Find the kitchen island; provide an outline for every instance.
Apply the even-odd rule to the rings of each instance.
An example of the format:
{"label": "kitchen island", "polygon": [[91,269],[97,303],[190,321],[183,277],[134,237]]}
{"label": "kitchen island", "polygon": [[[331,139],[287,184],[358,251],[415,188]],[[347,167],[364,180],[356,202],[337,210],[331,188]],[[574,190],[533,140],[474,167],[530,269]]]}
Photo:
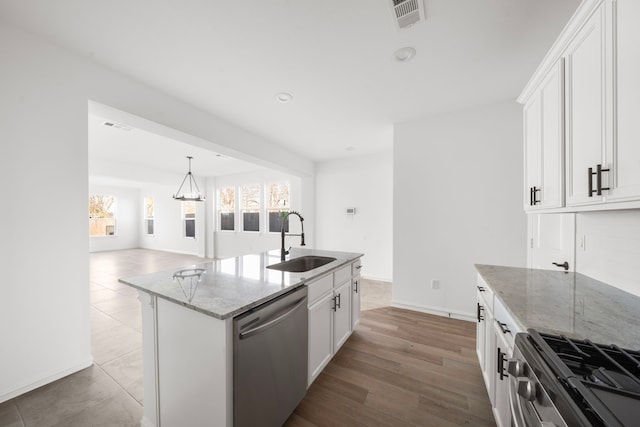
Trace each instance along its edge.
{"label": "kitchen island", "polygon": [[[310,295],[328,291],[324,287],[330,277],[332,286],[348,281],[350,291],[352,279],[360,271],[355,268],[363,254],[303,249],[292,249],[287,260],[309,255],[336,258],[332,262],[305,272],[288,272],[266,268],[280,262],[280,250],[214,261],[174,270],[120,279],[124,283],[138,289],[142,305],[143,341],[144,412],[142,426],[198,425],[206,426],[233,426],[233,318],[302,286],[308,286]],[[351,332],[352,318],[358,315],[349,309],[349,332]],[[310,344],[313,339],[310,322]]]}

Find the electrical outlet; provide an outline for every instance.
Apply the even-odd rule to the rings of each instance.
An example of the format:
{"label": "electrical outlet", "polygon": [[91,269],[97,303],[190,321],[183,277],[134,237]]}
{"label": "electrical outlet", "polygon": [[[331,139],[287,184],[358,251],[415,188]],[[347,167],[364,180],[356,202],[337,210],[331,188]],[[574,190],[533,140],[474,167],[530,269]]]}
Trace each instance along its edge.
{"label": "electrical outlet", "polygon": [[439,280],[433,279],[431,282],[431,288],[434,289],[438,289],[440,288],[440,284]]}

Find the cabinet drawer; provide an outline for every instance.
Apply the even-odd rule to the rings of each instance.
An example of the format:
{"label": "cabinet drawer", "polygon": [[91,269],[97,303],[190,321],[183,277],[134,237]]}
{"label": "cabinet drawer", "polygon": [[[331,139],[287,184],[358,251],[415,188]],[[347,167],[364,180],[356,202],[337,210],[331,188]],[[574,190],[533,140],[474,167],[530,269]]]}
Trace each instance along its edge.
{"label": "cabinet drawer", "polygon": [[352,268],[352,276],[355,276],[360,275],[361,269],[362,267],[361,260],[359,259],[357,260],[351,264]]}
{"label": "cabinet drawer", "polygon": [[513,350],[515,335],[518,333],[523,331],[523,329],[516,321],[513,316],[509,313],[500,300],[497,297],[494,306],[494,317],[496,325],[509,345],[509,349]]}
{"label": "cabinet drawer", "polygon": [[333,289],[333,277],[332,273],[322,277],[307,284],[308,290],[308,306],[311,306],[317,299]]}
{"label": "cabinet drawer", "polygon": [[351,265],[350,265],[343,267],[338,270],[334,272],[334,281],[333,283],[336,287],[341,285],[345,282],[350,280],[351,278]]}
{"label": "cabinet drawer", "polygon": [[477,285],[478,294],[481,299],[480,304],[485,303],[482,305],[492,313],[494,309],[494,293],[492,289],[488,286],[482,277],[478,274]]}

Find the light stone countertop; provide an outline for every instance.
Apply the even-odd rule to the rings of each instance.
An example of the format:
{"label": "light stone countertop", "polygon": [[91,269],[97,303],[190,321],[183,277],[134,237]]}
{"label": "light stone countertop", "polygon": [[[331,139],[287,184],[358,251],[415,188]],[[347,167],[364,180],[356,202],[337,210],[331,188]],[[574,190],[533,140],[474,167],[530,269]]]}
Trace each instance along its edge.
{"label": "light stone countertop", "polygon": [[325,265],[302,273],[284,272],[265,267],[280,262],[280,249],[266,252],[213,261],[184,267],[184,269],[200,268],[205,270],[200,282],[195,278],[174,279],[174,274],[178,269],[119,279],[120,282],[149,293],[219,319],[224,319],[235,316],[317,278],[333,270],[349,264],[364,254],[296,248],[292,248],[286,260],[308,255],[316,255],[336,258],[336,260]]}
{"label": "light stone countertop", "polygon": [[553,334],[561,334],[571,338],[588,339],[595,343],[606,344],[615,344],[623,348],[636,350],[640,349],[640,297],[631,294],[579,273],[486,265],[475,265],[476,269],[503,304],[525,330],[530,328],[542,332]]}

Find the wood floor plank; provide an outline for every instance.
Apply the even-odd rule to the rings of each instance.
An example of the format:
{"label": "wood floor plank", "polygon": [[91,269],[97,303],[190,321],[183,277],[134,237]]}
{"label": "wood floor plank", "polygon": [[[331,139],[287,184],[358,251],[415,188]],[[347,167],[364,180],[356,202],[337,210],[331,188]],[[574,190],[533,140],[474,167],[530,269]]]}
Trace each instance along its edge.
{"label": "wood floor plank", "polygon": [[475,323],[390,307],[384,307],[363,312],[360,325],[310,387],[305,398],[297,408],[285,425],[289,427],[330,426],[428,426],[441,427],[467,425],[472,426],[496,426],[475,352]]}

